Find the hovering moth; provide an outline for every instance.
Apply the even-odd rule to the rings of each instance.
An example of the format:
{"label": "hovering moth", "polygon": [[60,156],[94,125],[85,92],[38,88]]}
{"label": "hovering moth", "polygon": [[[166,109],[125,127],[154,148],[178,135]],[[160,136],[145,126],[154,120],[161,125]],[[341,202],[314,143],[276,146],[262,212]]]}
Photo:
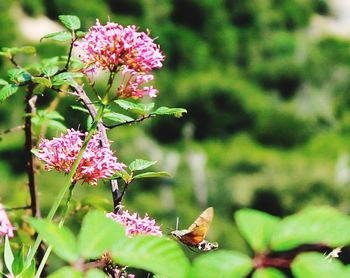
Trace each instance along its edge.
{"label": "hovering moth", "polygon": [[209,207],[200,214],[200,215],[188,229],[182,230],[175,230],[171,232],[172,236],[174,237],[184,244],[190,247],[194,247],[202,251],[209,251],[214,250],[218,248],[218,243],[214,242],[214,243],[208,242],[205,238],[208,232],[209,227],[213,219],[214,211],[213,207]]}

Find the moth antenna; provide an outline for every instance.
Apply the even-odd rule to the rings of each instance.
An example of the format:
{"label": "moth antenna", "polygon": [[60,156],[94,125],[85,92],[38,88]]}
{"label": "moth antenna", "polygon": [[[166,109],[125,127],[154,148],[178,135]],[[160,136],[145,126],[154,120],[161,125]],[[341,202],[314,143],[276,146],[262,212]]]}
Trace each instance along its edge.
{"label": "moth antenna", "polygon": [[178,230],[179,224],[179,217],[177,217],[176,222],[176,230]]}

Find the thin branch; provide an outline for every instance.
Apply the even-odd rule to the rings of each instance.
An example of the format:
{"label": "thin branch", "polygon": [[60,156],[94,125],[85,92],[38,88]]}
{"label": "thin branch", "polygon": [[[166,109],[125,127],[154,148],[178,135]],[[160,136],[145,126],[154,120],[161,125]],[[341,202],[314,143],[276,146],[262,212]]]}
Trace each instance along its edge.
{"label": "thin branch", "polygon": [[5,130],[1,132],[0,131],[0,136],[4,135],[11,132],[19,130],[23,130],[25,127],[25,125],[18,125],[20,126],[13,127]]}
{"label": "thin branch", "polygon": [[14,59],[14,58],[11,54],[11,57],[9,57],[10,62],[16,67],[18,68],[22,68]]}
{"label": "thin branch", "polygon": [[104,124],[105,127],[109,129],[110,129],[121,126],[126,125],[128,125],[144,121],[146,119],[153,117],[157,116],[156,115],[151,113],[151,114],[146,115],[136,119],[113,125],[106,125]]}
{"label": "thin branch", "polygon": [[76,40],[75,36],[75,32],[73,30],[73,38],[71,42],[68,56],[66,66],[65,64],[64,70],[66,71],[68,70],[71,57],[74,44],[74,43]]}
{"label": "thin branch", "polygon": [[39,207],[38,197],[37,186],[35,178],[35,168],[34,159],[31,150],[33,146],[32,129],[32,124],[31,119],[33,114],[35,114],[35,107],[36,97],[33,93],[34,85],[30,83],[27,88],[25,100],[25,123],[24,127],[25,131],[25,162],[28,179],[28,183],[30,194],[31,204],[32,216],[36,217],[40,217],[41,215]]}
{"label": "thin branch", "polygon": [[[84,104],[88,110],[90,115],[94,118],[96,117],[97,110],[96,109],[82,87],[78,85],[75,89],[79,97]],[[119,190],[118,181],[116,180],[111,180],[110,183],[111,190],[114,207],[115,210],[116,208],[119,203],[119,194],[120,194]],[[100,134],[101,139],[101,143],[105,145],[109,145],[109,141],[107,135],[106,127],[103,124],[101,120],[98,124],[98,130]]]}
{"label": "thin branch", "polygon": [[17,207],[7,208],[3,209],[6,211],[23,210],[31,209],[31,206],[29,205],[25,206]]}

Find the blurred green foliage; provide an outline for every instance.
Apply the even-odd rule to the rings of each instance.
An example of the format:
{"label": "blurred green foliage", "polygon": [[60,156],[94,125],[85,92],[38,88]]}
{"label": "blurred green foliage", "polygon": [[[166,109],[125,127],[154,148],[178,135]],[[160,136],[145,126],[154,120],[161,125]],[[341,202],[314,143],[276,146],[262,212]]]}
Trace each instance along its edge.
{"label": "blurred green foliage", "polygon": [[[164,230],[175,225],[176,216],[180,216],[180,226],[184,228],[189,225],[206,205],[215,206],[216,212],[210,237],[218,241],[222,247],[248,250],[231,221],[233,212],[242,207],[252,207],[280,216],[292,213],[307,205],[326,204],[338,207],[345,213],[349,212],[350,181],[349,154],[350,110],[349,83],[350,67],[350,43],[348,39],[333,36],[313,37],[307,32],[313,15],[328,15],[330,8],[325,0],[265,0],[261,1],[245,0],[200,0],[149,0],[145,1],[111,0],[57,0],[15,1],[0,1],[1,19],[0,46],[13,46],[31,44],[19,31],[17,23],[21,20],[12,9],[20,5],[29,16],[47,16],[53,20],[60,14],[75,14],[81,18],[84,28],[91,26],[98,17],[103,23],[110,19],[121,24],[137,24],[142,31],[149,28],[166,55],[165,66],[157,73],[156,86],[160,92],[156,105],[186,108],[189,112],[183,119],[156,118],[137,126],[119,128],[109,133],[119,159],[128,163],[137,158],[160,161],[154,170],[166,170],[173,173],[173,179],[150,180],[133,184],[128,193],[126,204],[130,211],[147,212],[162,223]],[[0,136],[0,197],[7,206],[20,206],[29,201],[22,158],[23,134],[19,131]],[[23,117],[23,94],[18,94],[0,106],[0,131],[20,125]],[[51,172],[40,171],[38,178],[43,212],[47,211],[64,177]],[[85,115],[69,107],[76,102],[68,97],[59,103],[58,110],[65,116],[68,127],[86,127]],[[82,185],[75,196],[78,201],[88,196],[100,196],[110,199],[108,186],[102,184],[95,188]],[[39,56],[66,55],[67,47],[35,42]],[[39,108],[47,107],[55,96],[48,92],[38,103]],[[4,73],[11,65],[2,59],[0,73]],[[202,154],[201,163],[193,162],[197,154]]]}

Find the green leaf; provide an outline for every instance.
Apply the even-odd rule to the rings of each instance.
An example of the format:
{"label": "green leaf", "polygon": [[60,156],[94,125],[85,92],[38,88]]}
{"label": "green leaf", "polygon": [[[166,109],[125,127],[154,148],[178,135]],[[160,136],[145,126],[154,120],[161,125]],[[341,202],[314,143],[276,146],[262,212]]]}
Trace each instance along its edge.
{"label": "green leaf", "polygon": [[39,117],[45,119],[45,120],[49,119],[56,120],[64,120],[64,117],[56,111],[51,111],[44,109],[46,110],[37,110],[37,113]]}
{"label": "green leaf", "polygon": [[15,276],[21,273],[24,269],[25,264],[25,260],[23,252],[23,246],[14,257],[14,260],[12,264],[12,272],[14,276]]}
{"label": "green leaf", "polygon": [[148,235],[147,236],[139,235],[132,238],[126,238],[117,242],[112,249],[112,257],[116,263],[142,269],[170,277],[185,277],[189,269],[189,263],[187,258],[180,247],[175,241],[160,237]]}
{"label": "green leaf", "polygon": [[252,278],[287,278],[287,276],[282,272],[274,268],[261,268],[263,269],[259,269],[254,272]]}
{"label": "green leaf", "polygon": [[74,269],[71,267],[64,267],[60,269],[48,276],[48,278],[81,278],[83,277],[83,273]]}
{"label": "green leaf", "polygon": [[105,214],[99,211],[90,211],[85,217],[83,221],[82,227],[78,239],[79,253],[85,258],[93,259],[98,258],[106,251],[111,249],[112,245],[122,238],[125,238],[125,229],[121,224],[117,223],[111,219],[107,218]]}
{"label": "green leaf", "polygon": [[253,267],[253,263],[250,257],[242,253],[237,252],[233,251],[220,250],[214,252],[206,253],[197,257],[194,261],[192,270],[191,277],[202,278],[212,277],[229,278],[241,278],[245,277],[249,274]]}
{"label": "green leaf", "polygon": [[130,111],[143,116],[149,114],[149,110],[153,108],[154,104],[147,104],[135,103],[128,101],[120,99],[113,101],[118,105],[119,105],[122,109]]}
{"label": "green leaf", "polygon": [[64,25],[66,27],[71,30],[75,30],[80,29],[81,25],[80,20],[77,16],[69,15],[61,15],[60,14],[59,19]]}
{"label": "green leaf", "polygon": [[52,246],[54,252],[60,257],[65,260],[69,262],[74,262],[79,258],[79,254],[76,239],[73,234],[68,228],[64,227],[60,228],[56,225],[48,221],[41,219],[37,219],[31,218],[29,221],[30,223],[43,238],[48,244]]}
{"label": "green leaf", "polygon": [[42,77],[34,77],[33,76],[32,81],[35,83],[43,85],[50,88],[52,85],[51,81],[49,79]]}
{"label": "green leaf", "polygon": [[152,114],[161,115],[173,115],[178,118],[182,117],[184,113],[187,113],[187,110],[183,108],[170,108],[163,106],[161,107],[160,107],[153,112],[152,113]]}
{"label": "green leaf", "polygon": [[7,84],[9,85],[5,85],[0,91],[0,103],[2,103],[9,97],[15,93],[16,93],[19,87],[17,85],[13,84]]}
{"label": "green leaf", "polygon": [[39,84],[38,85],[37,84],[33,90],[33,93],[39,95],[43,94],[43,93],[47,87],[43,85]]}
{"label": "green leaf", "polygon": [[71,108],[74,110],[82,111],[83,112],[89,114],[89,113],[88,109],[85,108],[80,106],[76,106],[72,105]]}
{"label": "green leaf", "polygon": [[35,274],[36,270],[36,267],[35,262],[36,261],[32,260],[31,264],[22,272],[20,277],[23,278],[33,278]]}
{"label": "green leaf", "polygon": [[130,163],[129,168],[132,171],[136,171],[143,170],[150,167],[151,166],[157,163],[157,161],[150,161],[141,159],[137,159]]}
{"label": "green leaf", "polygon": [[72,40],[72,34],[70,32],[66,31],[61,31],[57,32],[51,33],[47,35],[46,35],[39,40],[41,41],[45,39],[51,39],[55,41],[68,41]]}
{"label": "green leaf", "polygon": [[87,33],[88,32],[78,31],[76,33],[76,37],[79,38],[83,38]]}
{"label": "green leaf", "polygon": [[60,122],[55,120],[52,120],[47,123],[48,128],[52,128],[50,129],[55,130],[61,131],[63,132],[67,130],[67,128],[64,124]]}
{"label": "green leaf", "polygon": [[131,121],[135,120],[134,119],[126,115],[114,112],[106,112],[108,113],[104,113],[103,118],[106,119],[116,122],[123,123]]}
{"label": "green leaf", "polygon": [[59,69],[57,66],[49,66],[44,68],[43,69],[43,73],[46,75],[44,76],[50,77],[57,73]]}
{"label": "green leaf", "polygon": [[85,278],[107,278],[108,276],[102,271],[98,269],[93,269],[89,270],[85,275]]}
{"label": "green leaf", "polygon": [[133,179],[148,178],[165,177],[171,177],[171,174],[167,172],[163,171],[159,171],[161,172],[147,172],[135,175],[134,177],[133,175]]}
{"label": "green leaf", "polygon": [[9,84],[6,80],[2,79],[0,79],[0,85],[5,85]]}
{"label": "green leaf", "polygon": [[27,72],[22,69],[15,68],[13,69],[8,70],[8,75],[11,81],[18,82],[26,82],[31,80],[31,75]]}
{"label": "green leaf", "polygon": [[243,209],[236,212],[235,217],[236,222],[239,230],[243,236],[254,250],[260,253],[265,251],[269,248],[269,244],[273,233],[275,231],[280,220],[279,218],[263,212],[251,209]]}
{"label": "green leaf", "polygon": [[13,253],[12,251],[8,237],[7,235],[5,238],[4,255],[4,261],[7,268],[10,273],[12,274],[12,266],[14,259]]}
{"label": "green leaf", "polygon": [[291,216],[287,217],[280,222],[271,240],[271,246],[274,251],[282,251],[291,249],[303,244],[315,244],[320,243],[328,245],[330,247],[335,247],[348,245],[350,242],[350,218],[331,207],[311,207]]}
{"label": "green leaf", "polygon": [[291,268],[294,277],[299,278],[323,278],[336,277],[343,278],[349,277],[347,270],[341,262],[335,259],[330,260],[325,258],[325,256],[319,253],[312,252],[308,253],[299,254],[292,263]]}
{"label": "green leaf", "polygon": [[19,52],[26,54],[35,54],[36,52],[36,48],[32,46],[24,46],[19,48]]}
{"label": "green leaf", "polygon": [[60,86],[66,84],[70,85],[74,87],[78,86],[78,85],[74,79],[75,78],[79,78],[83,77],[83,74],[78,72],[64,72],[54,76],[52,80],[54,86]]}

